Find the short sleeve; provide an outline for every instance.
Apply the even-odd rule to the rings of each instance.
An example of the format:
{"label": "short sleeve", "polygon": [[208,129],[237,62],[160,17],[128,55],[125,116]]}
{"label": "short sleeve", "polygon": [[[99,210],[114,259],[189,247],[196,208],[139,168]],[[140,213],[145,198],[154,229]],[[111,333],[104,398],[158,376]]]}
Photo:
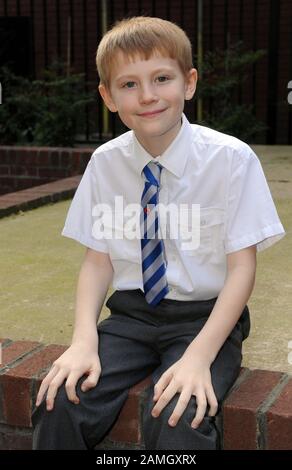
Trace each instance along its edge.
{"label": "short sleeve", "polygon": [[227,206],[225,228],[225,250],[226,254],[246,248],[252,245],[257,245],[257,251],[264,250],[282,238],[286,234],[277,213],[261,164],[258,158],[250,148],[248,152],[235,155],[232,165]]}
{"label": "short sleeve", "polygon": [[98,187],[93,170],[92,160],[90,160],[75,193],[67,214],[64,227],[62,231],[62,235],[73,239],[94,250],[106,253],[108,252],[108,248],[106,240],[94,238],[92,233],[93,223],[92,209],[100,202],[99,199]]}

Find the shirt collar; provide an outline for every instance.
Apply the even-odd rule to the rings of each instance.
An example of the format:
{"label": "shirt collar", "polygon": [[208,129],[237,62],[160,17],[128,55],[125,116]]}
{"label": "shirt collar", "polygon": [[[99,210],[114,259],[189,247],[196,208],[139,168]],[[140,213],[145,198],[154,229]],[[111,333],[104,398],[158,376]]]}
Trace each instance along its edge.
{"label": "shirt collar", "polygon": [[165,168],[179,178],[183,175],[186,163],[188,158],[191,138],[191,126],[184,113],[182,116],[182,125],[179,132],[174,140],[166,150],[160,155],[154,158],[144,149],[133,132],[133,158],[132,162],[139,174],[141,174],[144,167],[152,160],[160,163]]}

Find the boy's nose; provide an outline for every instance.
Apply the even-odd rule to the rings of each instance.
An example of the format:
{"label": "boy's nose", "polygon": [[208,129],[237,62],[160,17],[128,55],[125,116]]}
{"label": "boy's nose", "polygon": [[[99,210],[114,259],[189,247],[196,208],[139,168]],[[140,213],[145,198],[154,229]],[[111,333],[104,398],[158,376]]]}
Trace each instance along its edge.
{"label": "boy's nose", "polygon": [[147,103],[148,103],[159,100],[158,99],[158,97],[153,88],[154,87],[148,86],[142,86],[140,90],[140,103],[144,104]]}

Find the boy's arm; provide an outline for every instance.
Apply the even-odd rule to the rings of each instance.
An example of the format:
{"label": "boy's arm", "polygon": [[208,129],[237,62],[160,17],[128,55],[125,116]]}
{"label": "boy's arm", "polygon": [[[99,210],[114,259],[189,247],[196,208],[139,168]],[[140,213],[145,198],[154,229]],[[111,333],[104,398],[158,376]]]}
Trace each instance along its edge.
{"label": "boy's arm", "polygon": [[209,318],[204,327],[189,347],[189,352],[195,354],[199,350],[201,355],[206,357],[210,365],[215,359],[217,354],[239,319],[244,308],[245,307],[254,287],[256,268],[256,245],[227,255],[227,275],[224,286],[218,297],[217,301]]}
{"label": "boy's arm", "polygon": [[220,349],[236,324],[250,296],[254,286],[256,267],[256,246],[252,246],[237,252],[227,255],[227,275],[224,286],[208,319],[203,328],[188,347],[182,357],[163,374],[156,385],[154,399],[156,403],[152,411],[152,416],[157,417],[165,406],[166,406],[176,393],[180,393],[180,397],[169,421],[170,426],[175,426],[183,413],[192,395],[196,395],[197,403],[197,412],[192,424],[193,429],[198,427],[206,412],[207,402],[210,406],[209,416],[215,416],[218,407],[211,380],[210,366],[215,359]]}
{"label": "boy's arm", "polygon": [[85,257],[80,270],[76,292],[75,323],[73,335],[71,343],[86,342],[90,341],[97,342],[97,336],[96,323],[99,317],[107,292],[112,280],[113,270],[111,262],[108,254],[96,251],[88,248],[86,252]]}
{"label": "boy's arm", "polygon": [[96,323],[103,305],[107,292],[112,280],[113,270],[109,255],[88,248],[80,270],[78,281],[76,294],[75,323],[73,336],[71,345],[53,364],[52,368],[42,382],[37,396],[36,407],[40,404],[47,391],[46,403],[48,411],[53,409],[55,397],[60,386],[66,380],[65,386],[68,399],[78,405],[79,400],[76,394],[76,384],[80,377],[84,375],[88,375],[87,379],[83,382],[81,388],[83,392],[93,387],[97,384],[101,371],[98,353],[98,336]]}

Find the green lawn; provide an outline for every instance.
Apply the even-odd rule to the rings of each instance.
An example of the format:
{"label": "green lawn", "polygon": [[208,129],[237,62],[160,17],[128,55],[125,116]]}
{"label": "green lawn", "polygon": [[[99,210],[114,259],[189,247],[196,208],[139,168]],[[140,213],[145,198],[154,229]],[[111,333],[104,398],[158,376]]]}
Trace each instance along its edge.
{"label": "green lawn", "polygon": [[[84,247],[73,241],[60,235],[70,202],[64,201],[8,217],[0,220],[1,268],[0,266],[1,291],[0,338],[35,340],[46,343],[54,343],[69,344],[71,336],[74,312],[75,290],[78,273],[85,251]],[[288,364],[288,341],[292,340],[292,203],[291,177],[292,173],[292,157],[285,153],[276,157],[266,152],[262,162],[274,196],[280,217],[287,232],[286,237],[277,244],[258,255],[258,269],[256,286],[249,304],[252,317],[252,333],[244,346],[244,365],[253,368],[271,369],[292,372],[292,365]],[[102,318],[109,313],[105,306],[102,313]]]}

